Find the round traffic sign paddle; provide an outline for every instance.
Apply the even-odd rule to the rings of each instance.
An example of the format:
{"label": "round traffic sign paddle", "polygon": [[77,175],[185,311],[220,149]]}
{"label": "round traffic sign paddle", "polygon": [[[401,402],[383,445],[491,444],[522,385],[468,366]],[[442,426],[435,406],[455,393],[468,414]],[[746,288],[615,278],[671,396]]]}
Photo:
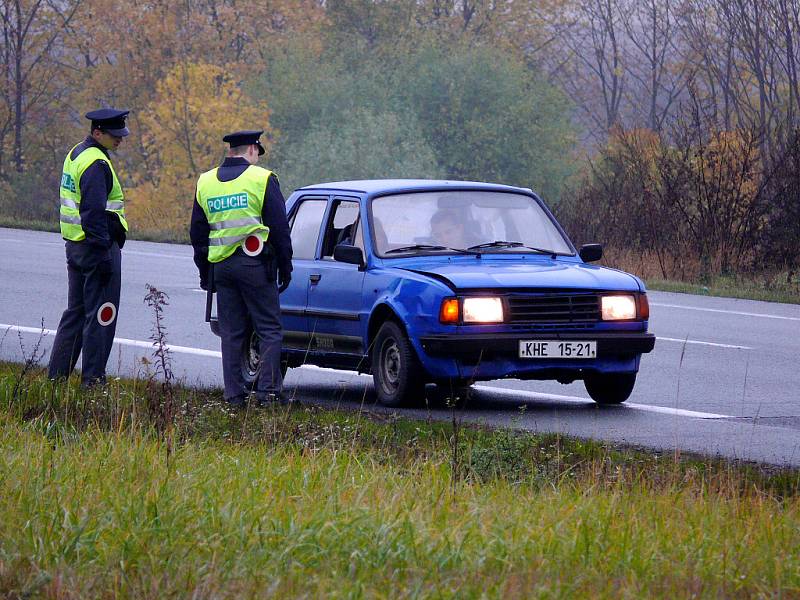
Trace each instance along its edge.
{"label": "round traffic sign paddle", "polygon": [[243,246],[243,250],[247,256],[255,256],[261,253],[263,246],[263,241],[259,236],[255,235],[249,235],[244,241]]}
{"label": "round traffic sign paddle", "polygon": [[97,312],[97,321],[101,326],[105,327],[111,324],[114,320],[116,316],[116,308],[114,304],[110,302],[106,302],[100,306]]}

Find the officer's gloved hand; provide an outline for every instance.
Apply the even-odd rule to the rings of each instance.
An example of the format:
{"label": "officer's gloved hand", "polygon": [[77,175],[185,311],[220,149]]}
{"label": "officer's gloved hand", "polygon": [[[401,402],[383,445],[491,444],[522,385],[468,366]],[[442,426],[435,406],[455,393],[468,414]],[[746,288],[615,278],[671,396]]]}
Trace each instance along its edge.
{"label": "officer's gloved hand", "polygon": [[96,269],[100,279],[101,285],[107,285],[110,281],[112,276],[113,270],[113,264],[111,258],[106,258],[108,259],[101,260],[97,265]]}
{"label": "officer's gloved hand", "polygon": [[108,212],[106,213],[108,225],[108,229],[111,240],[116,241],[120,249],[122,249],[126,240],[126,231],[124,228],[117,215],[113,213]]}
{"label": "officer's gloved hand", "polygon": [[280,269],[278,275],[278,290],[280,294],[287,289],[291,281],[291,271],[283,269]]}
{"label": "officer's gloved hand", "polygon": [[208,291],[208,283],[207,279],[201,278],[200,281],[200,288],[205,291]]}

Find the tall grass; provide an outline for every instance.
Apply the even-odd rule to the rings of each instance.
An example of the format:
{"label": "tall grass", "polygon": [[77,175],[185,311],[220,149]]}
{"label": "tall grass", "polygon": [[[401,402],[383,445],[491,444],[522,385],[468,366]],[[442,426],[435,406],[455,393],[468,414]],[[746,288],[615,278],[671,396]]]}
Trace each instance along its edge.
{"label": "tall grass", "polygon": [[176,444],[168,460],[163,436],[149,418],[138,382],[116,382],[108,389],[84,394],[71,385],[53,388],[39,377],[28,380],[23,397],[11,398],[17,367],[0,368],[0,596],[60,598],[423,597],[658,597],[662,598],[795,596],[800,594],[800,505],[797,473],[628,451],[559,436],[534,436],[477,428],[461,428],[455,461],[452,425],[303,408],[228,413],[216,392],[176,390]]}

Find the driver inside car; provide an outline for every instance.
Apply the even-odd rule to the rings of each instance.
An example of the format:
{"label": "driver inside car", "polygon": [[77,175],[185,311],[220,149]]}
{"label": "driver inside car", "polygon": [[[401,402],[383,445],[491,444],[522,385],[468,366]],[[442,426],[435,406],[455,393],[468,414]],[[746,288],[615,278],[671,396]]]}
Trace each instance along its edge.
{"label": "driver inside car", "polygon": [[477,241],[476,232],[472,231],[468,231],[468,227],[465,221],[459,213],[453,209],[439,209],[431,218],[431,237],[433,243],[447,247],[463,249],[480,242]]}

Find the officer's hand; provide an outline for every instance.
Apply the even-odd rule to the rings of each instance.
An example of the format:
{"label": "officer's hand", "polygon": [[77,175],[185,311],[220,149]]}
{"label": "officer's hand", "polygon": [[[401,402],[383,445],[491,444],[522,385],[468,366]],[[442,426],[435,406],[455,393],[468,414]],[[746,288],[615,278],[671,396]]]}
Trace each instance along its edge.
{"label": "officer's hand", "polygon": [[278,290],[280,294],[288,288],[291,281],[291,271],[285,271],[281,270],[278,275],[278,279],[279,285]]}
{"label": "officer's hand", "polygon": [[112,276],[113,270],[113,264],[111,259],[104,259],[97,264],[97,272],[99,276],[102,285],[107,285],[110,281]]}
{"label": "officer's hand", "polygon": [[205,279],[201,279],[199,284],[201,289],[205,291],[208,291],[208,281]]}

